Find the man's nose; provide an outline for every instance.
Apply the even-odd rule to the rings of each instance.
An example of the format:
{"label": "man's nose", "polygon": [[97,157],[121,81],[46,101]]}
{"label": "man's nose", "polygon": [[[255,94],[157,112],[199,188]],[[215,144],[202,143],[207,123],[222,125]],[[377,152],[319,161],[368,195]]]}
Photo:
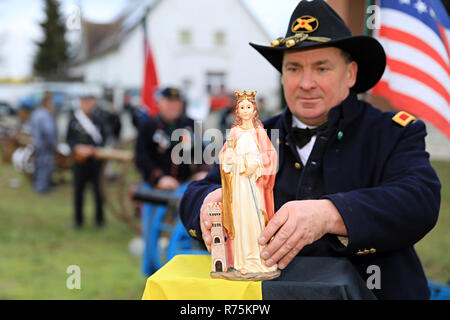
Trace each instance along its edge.
{"label": "man's nose", "polygon": [[304,90],[310,90],[316,87],[316,82],[313,75],[311,71],[305,70],[302,74],[299,83],[300,88]]}

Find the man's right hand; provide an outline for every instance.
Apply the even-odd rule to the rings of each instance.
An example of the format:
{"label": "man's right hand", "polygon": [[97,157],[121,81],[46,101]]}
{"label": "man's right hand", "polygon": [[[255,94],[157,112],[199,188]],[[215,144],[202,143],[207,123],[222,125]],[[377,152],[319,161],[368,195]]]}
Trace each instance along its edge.
{"label": "man's right hand", "polygon": [[74,149],[74,153],[75,161],[79,163],[83,163],[88,158],[95,155],[96,149],[93,145],[77,144]]}
{"label": "man's right hand", "polygon": [[179,187],[179,183],[174,177],[166,175],[166,176],[161,177],[156,185],[156,188],[159,189],[163,190],[167,190],[171,191],[176,189]]}
{"label": "man's right hand", "polygon": [[200,223],[202,234],[203,240],[209,252],[211,252],[211,245],[212,239],[210,231],[212,224],[210,220],[208,215],[207,208],[208,203],[217,202],[222,202],[222,187],[212,192],[207,195],[204,200],[200,210]]}

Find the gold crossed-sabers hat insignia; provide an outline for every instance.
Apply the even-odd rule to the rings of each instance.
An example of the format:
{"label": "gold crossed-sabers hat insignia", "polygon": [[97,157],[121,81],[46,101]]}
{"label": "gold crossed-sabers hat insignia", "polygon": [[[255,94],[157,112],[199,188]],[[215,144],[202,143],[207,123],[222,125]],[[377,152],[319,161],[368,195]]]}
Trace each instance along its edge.
{"label": "gold crossed-sabers hat insignia", "polygon": [[314,17],[307,15],[305,15],[295,20],[292,26],[292,32],[297,33],[301,32],[304,33],[311,33],[315,31],[319,26],[319,21]]}
{"label": "gold crossed-sabers hat insignia", "polygon": [[257,91],[247,92],[249,91],[245,90],[242,93],[242,95],[239,91],[235,91],[235,94],[238,100],[244,100],[249,99],[254,100],[257,93]]}

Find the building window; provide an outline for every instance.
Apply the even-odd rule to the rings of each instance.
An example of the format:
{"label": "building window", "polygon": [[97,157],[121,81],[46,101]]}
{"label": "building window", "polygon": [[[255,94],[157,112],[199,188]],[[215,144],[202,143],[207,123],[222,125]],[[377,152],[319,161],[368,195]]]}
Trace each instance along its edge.
{"label": "building window", "polygon": [[225,45],[226,37],[225,32],[222,31],[218,31],[214,33],[214,42],[216,46],[221,46]]}
{"label": "building window", "polygon": [[206,76],[206,87],[208,94],[212,95],[216,95],[222,93],[225,87],[225,82],[226,74],[222,72],[208,72]]}
{"label": "building window", "polygon": [[190,31],[188,30],[181,30],[179,33],[179,41],[181,45],[190,45],[192,41],[192,35]]}

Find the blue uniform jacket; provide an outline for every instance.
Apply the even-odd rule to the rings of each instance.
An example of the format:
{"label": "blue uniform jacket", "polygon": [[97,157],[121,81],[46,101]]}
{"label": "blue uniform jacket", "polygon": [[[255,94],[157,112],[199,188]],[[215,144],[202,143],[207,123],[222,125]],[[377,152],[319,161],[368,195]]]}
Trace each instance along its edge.
{"label": "blue uniform jacket", "polygon": [[[427,234],[436,225],[440,204],[440,182],[429,161],[429,155],[425,150],[426,129],[424,123],[418,120],[403,127],[392,120],[394,113],[382,112],[365,102],[357,100],[356,94],[352,93],[340,104],[329,111],[328,120],[335,128],[327,143],[322,162],[325,195],[321,198],[330,199],[339,211],[348,230],[348,242],[347,247],[333,235],[328,235],[300,251],[299,255],[348,257],[365,281],[372,273],[371,264],[379,267],[381,278],[381,288],[371,290],[379,299],[426,299],[430,296],[427,281],[413,245]],[[297,196],[302,166],[289,131],[288,119],[292,116],[288,108],[281,114],[265,121],[264,126],[271,138],[271,130],[279,129],[279,168],[274,189],[275,212],[287,201],[300,200]],[[220,172],[217,164],[204,180],[191,183],[185,193],[181,203],[181,218],[186,228],[200,239],[199,212],[203,201],[207,194],[220,187]],[[318,243],[327,238],[326,250]]]}
{"label": "blue uniform jacket", "polygon": [[[168,124],[159,116],[145,118],[140,122],[135,147],[135,152],[136,156],[135,163],[137,168],[141,174],[143,180],[155,186],[160,178],[165,175],[169,175],[182,182],[186,181],[195,173],[206,168],[203,164],[193,165],[184,162],[177,164],[172,161],[172,153],[173,149],[180,141],[171,141],[172,132],[177,129],[186,129],[193,137],[195,121],[182,114],[173,124]],[[191,145],[189,160],[194,156],[194,145],[199,144],[203,149],[201,137],[199,141],[192,139],[190,143]]]}

